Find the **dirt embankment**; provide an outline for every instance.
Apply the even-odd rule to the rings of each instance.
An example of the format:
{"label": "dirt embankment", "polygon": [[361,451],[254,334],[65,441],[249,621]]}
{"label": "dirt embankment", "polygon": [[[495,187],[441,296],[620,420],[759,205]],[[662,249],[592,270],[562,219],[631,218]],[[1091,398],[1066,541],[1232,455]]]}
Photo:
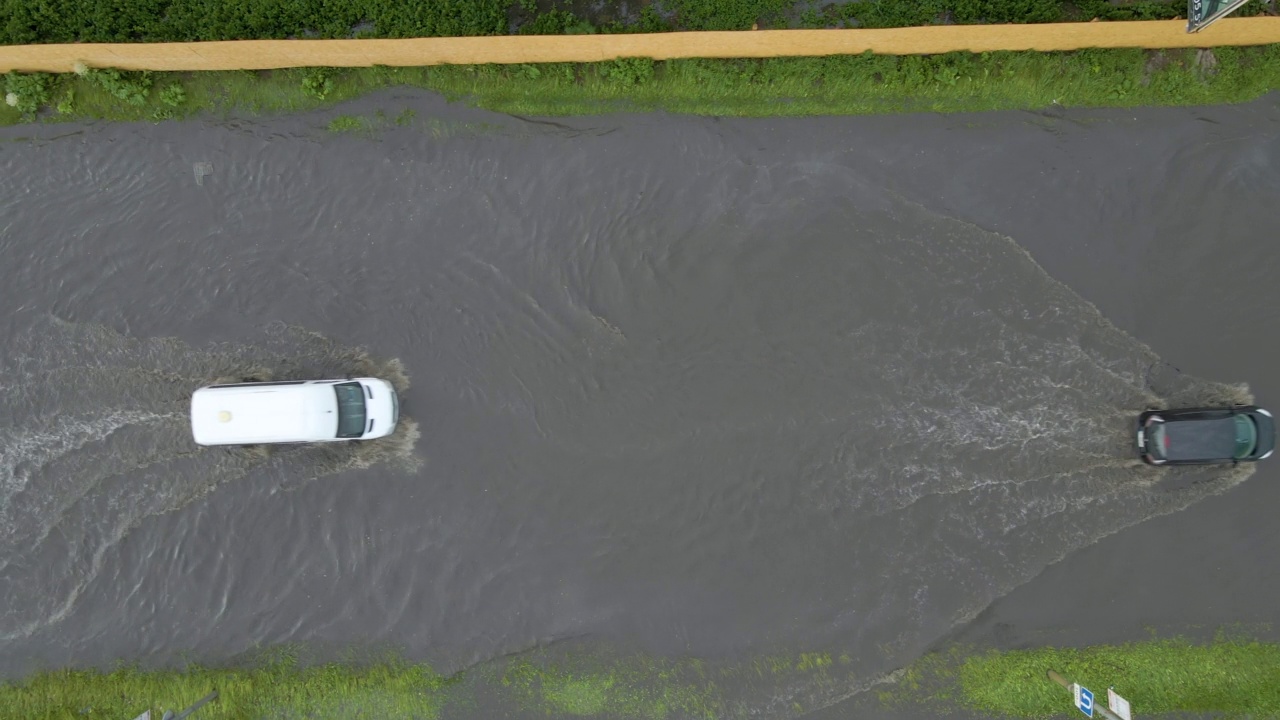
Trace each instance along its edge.
{"label": "dirt embankment", "polygon": [[264,40],[190,43],[91,44],[0,46],[0,70],[70,72],[78,62],[90,66],[136,70],[179,71],[258,69],[317,66],[423,66],[445,64],[588,62],[626,57],[677,58],[746,58],[873,53],[903,55],[968,51],[1023,50],[1058,51],[1088,48],[1172,48],[1263,45],[1280,42],[1280,17],[1225,18],[1198,34],[1188,34],[1182,20],[1038,24],[1034,25],[958,25],[883,29],[686,32],[651,34],[339,40]]}

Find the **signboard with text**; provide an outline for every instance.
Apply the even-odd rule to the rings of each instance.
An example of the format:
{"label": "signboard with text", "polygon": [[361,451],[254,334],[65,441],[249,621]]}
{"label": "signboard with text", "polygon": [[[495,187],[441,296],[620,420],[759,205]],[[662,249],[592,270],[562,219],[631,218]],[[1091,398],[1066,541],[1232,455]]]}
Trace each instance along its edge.
{"label": "signboard with text", "polygon": [[1108,689],[1108,708],[1122,720],[1132,720],[1130,704],[1127,700],[1117,694],[1113,689]]}
{"label": "signboard with text", "polygon": [[1249,0],[1188,0],[1188,17],[1187,32],[1192,33],[1197,32],[1219,19],[1235,11],[1245,4]]}

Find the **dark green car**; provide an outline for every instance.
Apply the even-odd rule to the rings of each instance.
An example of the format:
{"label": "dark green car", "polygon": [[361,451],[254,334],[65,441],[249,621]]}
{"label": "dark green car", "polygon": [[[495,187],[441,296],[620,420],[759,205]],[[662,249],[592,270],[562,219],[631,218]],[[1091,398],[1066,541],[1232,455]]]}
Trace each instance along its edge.
{"label": "dark green car", "polygon": [[1203,464],[1253,462],[1271,456],[1275,445],[1275,428],[1271,413],[1256,406],[1235,406],[1228,408],[1198,408],[1147,411],[1138,416],[1137,449],[1145,463],[1156,465]]}

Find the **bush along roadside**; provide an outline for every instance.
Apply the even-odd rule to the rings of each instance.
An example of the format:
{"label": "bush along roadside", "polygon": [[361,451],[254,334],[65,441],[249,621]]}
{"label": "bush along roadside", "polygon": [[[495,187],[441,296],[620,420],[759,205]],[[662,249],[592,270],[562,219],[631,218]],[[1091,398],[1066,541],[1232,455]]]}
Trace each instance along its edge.
{"label": "bush along roadside", "polygon": [[[99,42],[182,42],[224,40],[304,38],[470,36],[516,33],[555,34],[804,27],[892,27],[942,23],[1031,23],[1064,21],[1162,19],[1178,17],[1186,13],[1186,0],[842,0],[655,0],[644,4],[619,0],[267,0],[0,0],[0,44]],[[1276,13],[1278,0],[1250,0],[1236,15]]]}
{"label": "bush along roadside", "polygon": [[787,116],[978,111],[1045,108],[1050,106],[1117,107],[1235,103],[1250,101],[1280,87],[1280,46],[1193,51],[1089,50],[1061,53],[1011,52],[925,56],[841,56],[755,60],[677,60],[658,62],[639,57],[600,63],[410,68],[308,69],[263,72],[145,73],[86,69],[63,75],[9,73],[4,79],[6,104],[0,107],[0,124],[89,119],[138,121],[175,119],[198,115],[283,113],[315,109],[388,87],[419,87],[496,112],[541,116],[586,115],[626,111],[654,111],[723,116]]}
{"label": "bush along roadside", "polygon": [[[537,12],[535,0],[520,0],[508,9],[513,31],[525,34],[562,34],[806,28],[885,28],[943,24],[987,24],[1149,20],[1166,20],[1185,17],[1187,6],[1186,0],[944,0],[656,0],[633,13],[619,0],[591,3],[573,0]],[[1251,0],[1231,14],[1238,17],[1278,13],[1280,0]]]}
{"label": "bush along roadside", "polygon": [[50,109],[58,116],[75,116],[78,106],[77,99],[96,94],[100,103],[113,103],[119,105],[124,115],[156,120],[172,119],[180,116],[179,109],[186,105],[186,88],[179,78],[167,78],[158,92],[153,93],[156,83],[155,74],[148,72],[128,72],[111,69],[93,69],[78,67],[75,75],[61,76],[44,73],[25,74],[9,72],[4,79],[6,105],[18,114],[17,121],[34,121],[43,112],[47,117]]}

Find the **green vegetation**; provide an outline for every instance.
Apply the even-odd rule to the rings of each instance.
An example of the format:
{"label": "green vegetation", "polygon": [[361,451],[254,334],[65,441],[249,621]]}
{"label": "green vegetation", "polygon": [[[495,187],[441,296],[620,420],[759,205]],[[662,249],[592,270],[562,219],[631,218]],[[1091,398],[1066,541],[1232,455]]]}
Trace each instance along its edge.
{"label": "green vegetation", "polygon": [[89,671],[61,671],[38,674],[26,682],[0,685],[0,719],[47,720],[66,718],[133,718],[150,707],[155,717],[164,709],[179,711],[217,688],[218,700],[202,708],[196,716],[202,720],[236,720],[266,717],[405,717],[431,720],[438,717],[451,683],[423,666],[387,663],[362,667],[334,664],[303,668],[284,660],[254,669],[216,669],[193,666],[184,671],[143,671],[125,668],[108,673]]}
{"label": "green vegetation", "polygon": [[[851,3],[828,0],[656,0],[638,9],[624,0],[396,0],[81,0],[0,0],[0,44],[95,42],[145,42],[291,38],[470,36],[516,33],[553,34],[595,32],[656,32],[672,30],[744,30],[754,27],[892,27],[947,22],[970,23],[1017,23],[1099,19],[1116,20],[1173,18],[1186,12],[1186,0],[1137,0],[1117,4],[1106,0],[859,0]],[[1235,14],[1258,14],[1275,5],[1273,0],[1253,0]]]}
{"label": "green vegetation", "polygon": [[671,717],[712,719],[723,716],[724,704],[716,684],[707,678],[701,664],[660,661],[637,658],[621,659],[602,665],[597,658],[586,661],[578,659],[554,661],[539,659],[513,661],[501,675],[501,684],[512,692],[521,707],[539,707],[556,716],[598,716],[655,720]]}
{"label": "green vegetation", "polygon": [[[754,60],[686,60],[659,62],[631,58],[602,63],[412,68],[313,69],[266,72],[146,73],[94,70],[57,76],[9,74],[5,79],[6,104],[0,107],[0,124],[77,119],[162,120],[209,112],[216,115],[294,112],[315,109],[393,85],[421,87],[494,111],[527,115],[577,115],[652,110],[718,116],[787,116],[1036,109],[1055,105],[1085,107],[1232,103],[1248,101],[1280,87],[1280,46],[1193,51],[1089,50],[1067,53],[1010,52],[927,56],[843,56]],[[388,125],[335,117],[329,128],[335,131],[377,130]]]}
{"label": "green vegetation", "polygon": [[336,73],[334,68],[319,67],[315,68],[300,68],[302,90],[308,95],[318,100],[325,100],[334,89],[334,84],[333,80]]}
{"label": "green vegetation", "polygon": [[133,106],[141,106],[147,103],[148,96],[154,84],[153,74],[149,72],[124,72],[113,69],[86,69],[81,75],[116,99]]}
{"label": "green vegetation", "polygon": [[[184,670],[59,671],[42,673],[22,682],[0,683],[0,720],[48,720],[87,717],[128,718],[150,708],[154,713],[185,708],[215,688],[220,699],[199,711],[201,720],[238,720],[252,718],[356,717],[436,720],[475,715],[480,706],[496,717],[516,711],[559,717],[607,717],[619,720],[658,720],[753,717],[785,695],[788,709],[797,713],[812,709],[801,702],[826,703],[865,681],[849,673],[850,657],[815,653],[764,656],[738,663],[715,664],[693,659],[667,660],[575,646],[568,650],[542,650],[476,667],[446,679],[427,667],[384,656],[380,660],[303,667],[286,651],[259,665],[234,668],[190,667]],[[1280,644],[1222,636],[1204,645],[1177,639],[1157,639],[1124,645],[973,653],[959,647],[925,657],[903,672],[895,686],[878,694],[884,705],[944,716],[961,709],[984,716],[1040,718],[1070,713],[1068,692],[1045,677],[1050,668],[1099,692],[1113,685],[1143,717],[1184,713],[1256,718],[1280,716]]]}
{"label": "green vegetation", "polygon": [[[932,24],[944,19],[960,24],[1005,23],[1035,23],[1104,20],[1110,21],[1171,19],[1185,16],[1187,9],[1186,2],[1162,0],[1135,0],[1131,2],[1113,3],[1106,0],[1078,0],[1068,3],[1057,0],[869,0],[840,4],[826,4],[819,0],[813,0],[800,11],[797,24],[806,27],[903,27]],[[1232,14],[1241,16],[1261,14],[1266,11],[1266,3],[1255,0]]]}
{"label": "green vegetation", "polygon": [[[155,717],[165,710],[181,710],[216,688],[221,697],[198,712],[200,720],[327,717],[432,720],[451,717],[474,717],[481,702],[499,717],[518,710],[560,717],[604,716],[621,720],[710,719],[751,714],[743,709],[768,700],[775,684],[826,682],[831,661],[827,655],[780,656],[749,664],[712,667],[698,660],[661,660],[642,655],[623,655],[576,646],[572,652],[538,651],[470,669],[446,679],[427,667],[388,659],[360,664],[330,664],[304,668],[287,655],[254,667],[218,669],[192,666],[184,671],[121,669],[113,672],[65,671],[42,673],[24,682],[0,683],[0,720],[46,720],[88,717],[131,718],[149,708]],[[724,696],[737,688],[732,707]],[[744,690],[738,687],[744,680],[751,684]]]}
{"label": "green vegetation", "polygon": [[37,112],[39,108],[50,103],[50,90],[54,80],[53,76],[43,73],[20,74],[14,73],[8,73],[5,79],[5,100],[7,106],[14,108],[16,112],[26,115],[31,115]]}
{"label": "green vegetation", "polygon": [[1102,694],[1110,686],[1131,702],[1135,715],[1150,716],[1175,713],[1217,714],[1232,717],[1280,717],[1280,644],[1220,638],[1210,644],[1196,645],[1180,639],[1155,640],[1116,646],[1099,646],[1079,649],[1055,648],[1003,652],[995,651],[966,656],[961,649],[928,656],[911,667],[895,689],[881,693],[881,699],[890,704],[917,703],[941,707],[961,707],[995,716],[1036,718],[1067,714],[1070,710],[1069,693],[1045,677],[1049,668]]}
{"label": "green vegetation", "polygon": [[245,0],[4,0],[0,0],[0,44],[87,42],[142,42],[319,37],[332,38],[370,35],[382,37],[452,36],[506,34],[508,0]]}
{"label": "green vegetation", "polygon": [[372,129],[371,122],[361,117],[346,115],[339,115],[331,120],[328,125],[329,131],[337,133],[367,131]]}

